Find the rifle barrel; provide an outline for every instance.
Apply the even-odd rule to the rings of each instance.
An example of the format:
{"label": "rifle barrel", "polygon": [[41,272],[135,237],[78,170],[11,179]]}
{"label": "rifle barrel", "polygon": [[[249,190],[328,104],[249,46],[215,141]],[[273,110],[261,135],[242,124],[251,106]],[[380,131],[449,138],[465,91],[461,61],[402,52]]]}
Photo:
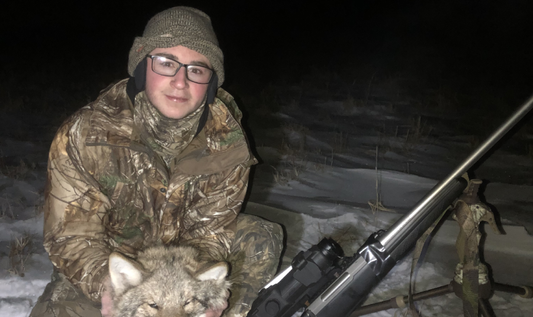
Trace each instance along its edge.
{"label": "rifle barrel", "polygon": [[[395,248],[404,240],[407,235],[418,227],[422,221],[428,222],[427,215],[428,206],[444,192],[449,190],[450,185],[464,174],[512,128],[530,111],[533,106],[533,96],[532,96],[520,107],[472,153],[452,172],[444,179],[437,184],[429,193],[424,196],[410,212],[401,218],[394,224],[381,236],[378,239],[385,248],[390,250]],[[436,218],[430,221],[433,222]]]}

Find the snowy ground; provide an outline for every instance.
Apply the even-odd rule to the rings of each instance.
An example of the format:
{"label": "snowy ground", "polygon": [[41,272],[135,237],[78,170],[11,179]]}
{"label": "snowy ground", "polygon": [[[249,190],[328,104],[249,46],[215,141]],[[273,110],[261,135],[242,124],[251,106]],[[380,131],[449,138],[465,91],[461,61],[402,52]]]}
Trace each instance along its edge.
{"label": "snowy ground", "polygon": [[[284,225],[287,233],[287,245],[282,266],[286,267],[298,251],[307,249],[325,236],[331,236],[340,243],[346,254],[352,254],[375,230],[387,228],[411,207],[474,148],[471,135],[454,132],[450,123],[457,119],[452,116],[411,109],[408,103],[391,104],[374,101],[362,105],[353,100],[301,99],[283,105],[278,112],[264,115],[265,120],[274,120],[276,124],[253,129],[254,141],[261,164],[256,167],[246,212],[260,215]],[[23,122],[20,117],[4,115],[0,123],[0,278],[0,316],[26,316],[49,280],[52,266],[42,246],[42,229],[43,217],[39,210],[43,195],[47,149],[55,128],[40,116],[27,116]],[[497,237],[486,226],[485,258],[491,264],[495,280],[501,283],[521,283],[533,285],[533,238],[526,230],[533,234],[533,158],[503,146],[476,170],[477,177],[488,180],[483,196],[498,212],[507,236]],[[457,257],[453,246],[457,228],[455,222],[449,221],[440,229],[425,263],[418,274],[417,291],[448,284],[451,280]],[[408,255],[389,274],[370,295],[368,302],[374,302],[405,294],[408,288],[410,260]],[[497,316],[530,316],[533,312],[533,300],[496,292],[490,300]],[[419,303],[425,316],[462,316],[461,302],[452,294]],[[381,202],[388,209],[372,213],[368,201],[376,199],[376,179],[380,185]],[[16,242],[31,241],[22,253],[23,266],[13,252]],[[370,316],[394,316],[398,311],[388,310]]]}

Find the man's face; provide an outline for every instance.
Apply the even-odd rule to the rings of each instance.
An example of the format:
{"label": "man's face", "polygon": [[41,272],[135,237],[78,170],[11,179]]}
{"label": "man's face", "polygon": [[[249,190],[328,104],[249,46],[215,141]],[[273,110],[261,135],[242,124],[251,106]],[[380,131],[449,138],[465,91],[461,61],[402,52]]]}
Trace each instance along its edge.
{"label": "man's face", "polygon": [[[208,86],[208,84],[199,84],[189,81],[186,76],[186,67],[181,67],[175,76],[171,77],[163,76],[152,71],[152,60],[148,57],[146,80],[146,94],[151,103],[165,116],[172,119],[182,119],[200,107],[204,101]],[[158,48],[152,51],[149,55],[160,55],[174,59],[184,64],[189,64],[211,67],[208,59],[203,55],[197,52],[182,46],[167,48]]]}

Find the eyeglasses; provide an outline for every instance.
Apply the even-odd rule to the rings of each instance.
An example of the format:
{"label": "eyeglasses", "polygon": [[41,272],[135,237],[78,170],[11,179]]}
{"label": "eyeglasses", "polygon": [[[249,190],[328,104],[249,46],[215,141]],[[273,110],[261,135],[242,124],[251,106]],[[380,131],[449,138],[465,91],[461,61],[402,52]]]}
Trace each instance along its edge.
{"label": "eyeglasses", "polygon": [[186,77],[189,81],[200,84],[207,84],[209,83],[213,73],[213,70],[207,67],[196,65],[189,65],[181,63],[173,59],[167,57],[155,55],[147,55],[148,58],[152,59],[152,71],[160,75],[165,76],[172,77],[176,75],[183,65],[186,70]]}

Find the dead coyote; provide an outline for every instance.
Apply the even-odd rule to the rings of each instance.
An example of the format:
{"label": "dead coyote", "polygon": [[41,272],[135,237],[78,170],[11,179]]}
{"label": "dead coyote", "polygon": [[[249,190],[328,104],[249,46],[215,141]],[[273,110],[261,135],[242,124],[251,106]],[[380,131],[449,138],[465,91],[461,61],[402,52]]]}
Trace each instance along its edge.
{"label": "dead coyote", "polygon": [[114,295],[114,303],[115,317],[130,316],[134,317],[155,316],[190,317],[203,317],[208,307],[214,308],[223,307],[227,299],[226,292],[230,285],[226,278],[228,267],[225,262],[213,263],[199,263],[196,259],[198,255],[196,250],[190,247],[167,247],[160,246],[149,248],[140,253],[136,261],[115,252],[110,255],[109,268]]}

